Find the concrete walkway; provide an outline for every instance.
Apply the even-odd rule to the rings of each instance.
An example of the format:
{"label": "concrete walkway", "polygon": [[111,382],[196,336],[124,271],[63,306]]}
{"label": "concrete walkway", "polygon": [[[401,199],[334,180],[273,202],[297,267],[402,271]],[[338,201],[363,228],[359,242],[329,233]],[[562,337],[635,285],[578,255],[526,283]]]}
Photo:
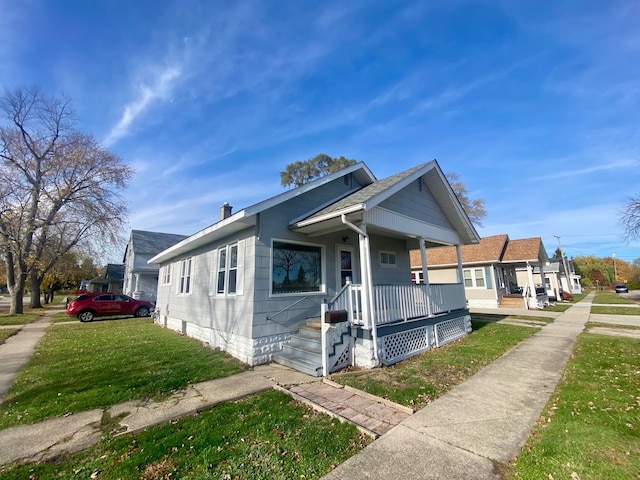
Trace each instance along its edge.
{"label": "concrete walkway", "polygon": [[399,424],[385,435],[339,466],[323,478],[329,480],[408,478],[416,479],[501,479],[495,468],[496,463],[508,462],[517,455],[556,386],[576,340],[589,318],[590,302],[595,294],[590,294],[582,301],[571,307],[548,325],[472,377]]}
{"label": "concrete walkway", "polygon": [[0,405],[3,397],[7,392],[18,374],[29,360],[37,344],[51,323],[51,318],[65,306],[63,305],[46,312],[41,318],[34,322],[21,326],[6,327],[21,329],[18,333],[8,338],[0,347]]}
{"label": "concrete walkway", "polygon": [[[163,402],[132,401],[110,407],[48,420],[35,425],[20,426],[0,431],[0,464],[18,460],[36,461],[83,449],[100,440],[100,424],[105,415],[119,418],[120,434],[130,433],[207,409],[222,401],[232,400],[272,388],[278,388],[322,411],[357,424],[369,434],[382,436],[372,444],[325,476],[326,480],[400,477],[416,479],[500,479],[494,468],[495,462],[507,462],[517,455],[557,383],[577,337],[588,320],[592,293],[531,337],[466,381],[415,414],[389,402],[306,375],[275,364],[260,366],[239,375],[192,385]],[[30,330],[43,331],[48,320],[44,318],[30,328],[24,327],[13,343],[24,342],[23,347],[31,353],[37,340]],[[0,370],[3,364],[4,344],[0,349]],[[26,361],[30,354],[14,352]]]}

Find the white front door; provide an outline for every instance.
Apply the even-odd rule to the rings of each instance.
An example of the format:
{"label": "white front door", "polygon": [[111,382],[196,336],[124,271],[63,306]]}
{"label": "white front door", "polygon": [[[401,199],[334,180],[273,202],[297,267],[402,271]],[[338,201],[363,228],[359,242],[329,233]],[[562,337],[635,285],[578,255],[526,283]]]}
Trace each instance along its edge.
{"label": "white front door", "polygon": [[345,245],[338,245],[336,248],[336,257],[337,263],[336,267],[337,277],[337,291],[345,284],[348,277],[352,283],[356,283],[354,276],[354,272],[357,272],[355,261],[354,247]]}

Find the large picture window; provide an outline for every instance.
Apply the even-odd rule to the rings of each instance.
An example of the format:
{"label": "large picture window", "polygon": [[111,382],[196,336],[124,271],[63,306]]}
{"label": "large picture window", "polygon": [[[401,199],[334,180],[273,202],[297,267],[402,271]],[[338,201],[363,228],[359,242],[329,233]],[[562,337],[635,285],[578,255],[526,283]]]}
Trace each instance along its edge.
{"label": "large picture window", "polygon": [[318,246],[288,243],[274,240],[272,259],[272,294],[290,294],[295,293],[318,292],[322,291],[323,282],[322,261],[322,248]]}

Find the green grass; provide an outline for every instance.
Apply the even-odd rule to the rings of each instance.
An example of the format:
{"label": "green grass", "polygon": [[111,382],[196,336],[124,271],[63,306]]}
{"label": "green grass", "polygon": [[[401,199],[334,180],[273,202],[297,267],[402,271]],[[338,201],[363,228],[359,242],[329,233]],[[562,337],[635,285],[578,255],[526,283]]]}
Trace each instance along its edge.
{"label": "green grass", "polygon": [[466,337],[443,347],[435,349],[388,367],[349,374],[336,376],[332,379],[339,383],[351,386],[415,409],[421,408],[477,372],[523,340],[539,330],[534,328],[492,323],[474,322],[474,331]]}
{"label": "green grass", "polygon": [[611,291],[601,291],[597,292],[592,302],[594,304],[634,304],[636,303],[628,299],[624,296]]}
{"label": "green grass", "polygon": [[92,478],[111,479],[158,479],[181,478],[212,479],[316,479],[327,473],[334,467],[362,449],[371,441],[352,425],[312,411],[307,407],[295,402],[285,393],[270,391],[235,402],[220,403],[212,410],[196,416],[149,429],[138,434],[104,441],[82,453],[64,456],[51,462],[0,467],[0,473],[4,478],[47,479]]}
{"label": "green grass", "polygon": [[5,340],[10,337],[17,333],[20,329],[0,329],[0,344],[4,343]]}
{"label": "green grass", "polygon": [[472,313],[471,316],[472,320],[482,322],[497,322],[503,320],[528,320],[538,322],[553,323],[554,319],[553,317],[538,316],[532,315],[506,315],[502,314],[476,313]]}
{"label": "green grass", "polygon": [[572,303],[562,302],[564,303],[557,303],[554,305],[550,305],[545,307],[544,309],[545,311],[558,312],[564,312],[569,308],[575,304],[575,303],[576,302]]}
{"label": "green grass", "polygon": [[0,408],[0,429],[23,423],[32,423],[54,416],[108,406],[132,399],[167,397],[173,391],[185,388],[188,384],[230,375],[244,370],[246,366],[223,353],[204,346],[201,342],[181,336],[174,332],[154,325],[150,319],[128,319],[124,320],[108,320],[83,324],[51,326],[39,343],[29,363],[16,379]]}
{"label": "green grass", "polygon": [[9,325],[24,325],[32,322],[38,319],[44,312],[38,313],[31,313],[17,314],[11,315],[7,313],[0,313],[0,325],[4,326]]}
{"label": "green grass", "polygon": [[640,470],[640,376],[637,369],[640,364],[640,350],[638,340],[619,337],[609,337],[591,334],[583,334],[578,339],[573,354],[566,367],[564,373],[539,422],[517,460],[513,463],[511,479],[593,479],[597,480],[636,479]]}
{"label": "green grass", "polygon": [[[76,317],[67,316],[65,312],[66,311],[62,311],[57,313],[53,316],[52,321],[53,323],[70,322],[78,322],[79,324],[79,319]],[[101,319],[96,319],[96,321],[101,321]]]}
{"label": "green grass", "polygon": [[614,324],[598,322],[586,322],[586,328],[588,329],[592,327],[601,327],[618,329],[631,330],[640,330],[640,326],[629,325],[619,324]]}
{"label": "green grass", "polygon": [[601,305],[591,306],[590,313],[595,314],[600,314],[623,315],[640,315],[640,308],[625,307],[617,306]]}

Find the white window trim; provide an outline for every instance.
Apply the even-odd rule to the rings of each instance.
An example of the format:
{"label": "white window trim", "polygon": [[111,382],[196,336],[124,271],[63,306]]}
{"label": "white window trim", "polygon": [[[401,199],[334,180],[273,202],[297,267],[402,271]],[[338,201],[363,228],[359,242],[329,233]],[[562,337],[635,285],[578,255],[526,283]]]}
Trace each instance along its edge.
{"label": "white window trim", "polygon": [[[195,257],[190,257],[183,259],[179,262],[179,266],[178,279],[176,287],[176,293],[179,295],[190,295],[193,290],[193,285],[195,265]],[[184,286],[184,279],[188,278],[188,284],[186,288]],[[185,268],[188,264],[188,275],[184,275],[186,274]]]}
{"label": "white window trim", "polygon": [[[242,294],[242,283],[244,274],[243,269],[243,241],[237,242],[222,246],[213,251],[211,256],[212,268],[211,267],[212,275],[210,289],[210,295],[224,297],[234,297]],[[219,262],[220,254],[223,250],[225,253],[224,279],[223,292],[218,291],[218,279],[221,272]],[[229,292],[229,284],[230,272],[236,270],[236,284],[234,292]],[[237,248],[236,259],[236,263],[235,267],[230,266],[231,253],[233,248]]]}
{"label": "white window trim", "polygon": [[[487,283],[486,278],[485,271],[483,267],[474,267],[472,268],[467,268],[463,269],[463,284],[465,288],[482,289],[487,289]],[[484,285],[478,286],[476,281],[477,279],[475,272],[479,269],[482,273],[482,280],[484,281]],[[472,286],[466,286],[464,274],[466,272],[470,272],[471,276]]]}
{"label": "white window trim", "polygon": [[[325,245],[296,241],[288,239],[272,238],[271,243],[269,265],[269,297],[282,298],[289,296],[299,297],[301,296],[326,295],[326,278],[327,273],[326,264],[326,256]],[[274,243],[277,242],[286,243],[296,245],[301,245],[320,248],[321,264],[321,281],[319,291],[315,292],[311,291],[306,292],[276,293],[273,292],[273,263]]]}
{"label": "white window trim", "polygon": [[163,265],[161,268],[161,285],[164,286],[171,285],[171,268],[172,264],[170,262],[169,264]]}
{"label": "white window trim", "polygon": [[[397,268],[397,256],[396,252],[392,251],[381,251],[383,250],[379,251],[379,258],[380,266],[383,268]],[[387,262],[383,262],[383,255],[388,255],[389,259],[393,258],[393,263]]]}

